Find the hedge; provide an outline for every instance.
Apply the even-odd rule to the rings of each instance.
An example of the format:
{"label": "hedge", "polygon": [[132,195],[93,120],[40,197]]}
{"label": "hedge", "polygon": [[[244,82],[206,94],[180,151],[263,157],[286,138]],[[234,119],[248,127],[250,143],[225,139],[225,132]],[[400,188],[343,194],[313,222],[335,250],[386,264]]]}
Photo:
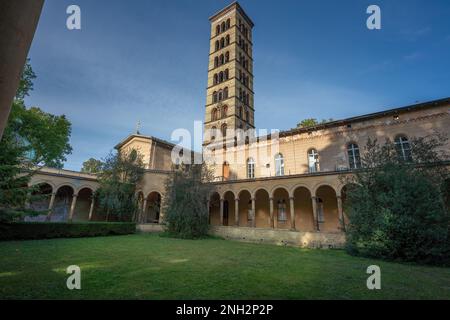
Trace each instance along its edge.
{"label": "hedge", "polygon": [[124,235],[136,233],[136,223],[105,223],[101,222],[83,223],[54,223],[50,222],[40,223],[30,223],[20,222],[22,223],[0,224],[0,241],[11,240],[29,240],[40,239],[63,238],[70,238],[91,237],[117,235]]}

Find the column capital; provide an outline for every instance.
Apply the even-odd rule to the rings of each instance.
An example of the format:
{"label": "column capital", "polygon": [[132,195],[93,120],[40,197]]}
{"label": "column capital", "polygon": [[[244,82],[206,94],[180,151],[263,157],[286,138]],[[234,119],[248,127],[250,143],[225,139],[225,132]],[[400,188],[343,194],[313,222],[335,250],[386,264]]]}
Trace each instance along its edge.
{"label": "column capital", "polygon": [[289,198],[290,200],[294,200],[294,196],[290,196]]}
{"label": "column capital", "polygon": [[239,198],[235,198],[235,201],[240,201],[240,199]]}
{"label": "column capital", "polygon": [[338,199],[342,199],[342,196],[341,195],[337,195],[336,198]]}
{"label": "column capital", "polygon": [[269,200],[272,201],[274,200],[274,197],[269,197]]}
{"label": "column capital", "polygon": [[317,196],[311,196],[312,201],[313,200],[316,200],[317,198]]}
{"label": "column capital", "polygon": [[78,196],[78,194],[74,193],[73,196],[73,198],[77,198]]}

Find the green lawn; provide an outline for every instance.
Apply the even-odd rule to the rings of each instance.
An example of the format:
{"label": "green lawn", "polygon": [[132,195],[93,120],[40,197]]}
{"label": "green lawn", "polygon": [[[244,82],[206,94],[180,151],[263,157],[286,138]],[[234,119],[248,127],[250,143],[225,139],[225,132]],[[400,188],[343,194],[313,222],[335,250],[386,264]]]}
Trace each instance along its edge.
{"label": "green lawn", "polygon": [[[63,239],[0,243],[0,298],[5,299],[216,299],[372,299],[388,298],[413,299],[450,298],[450,269],[405,265],[352,257],[342,251],[328,250],[308,250],[290,247],[250,244],[214,239],[193,241],[165,238],[155,234],[77,239]],[[380,265],[382,273],[382,290],[372,292],[366,288],[367,267],[373,264]],[[70,265],[79,265],[82,270],[82,290],[69,291],[66,287],[66,268]]]}

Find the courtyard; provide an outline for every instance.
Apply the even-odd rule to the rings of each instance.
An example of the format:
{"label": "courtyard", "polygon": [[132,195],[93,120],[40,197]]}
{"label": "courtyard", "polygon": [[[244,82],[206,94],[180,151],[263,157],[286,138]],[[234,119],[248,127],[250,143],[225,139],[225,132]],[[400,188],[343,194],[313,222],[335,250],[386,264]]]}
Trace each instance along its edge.
{"label": "courtyard", "polygon": [[[159,234],[135,234],[135,235],[111,237],[0,242],[0,299],[450,299],[450,268],[441,268],[394,263],[349,256],[343,250],[312,250],[289,247],[244,243],[212,238],[201,240],[182,240],[165,237]],[[66,267],[77,264],[81,269],[81,290],[70,291],[66,287]],[[366,286],[366,268],[371,265],[380,265],[382,290],[368,290]]]}

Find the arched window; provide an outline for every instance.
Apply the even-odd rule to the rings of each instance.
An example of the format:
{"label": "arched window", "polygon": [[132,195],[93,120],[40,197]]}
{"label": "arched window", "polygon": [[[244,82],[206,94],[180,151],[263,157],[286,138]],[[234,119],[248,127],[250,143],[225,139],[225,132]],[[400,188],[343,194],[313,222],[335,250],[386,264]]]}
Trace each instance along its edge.
{"label": "arched window", "polygon": [[216,136],[217,132],[217,128],[214,126],[212,126],[210,132],[211,140],[214,140]]}
{"label": "arched window", "polygon": [[218,81],[219,77],[218,79],[218,74],[214,74],[213,83],[214,85],[218,84]]}
{"label": "arched window", "polygon": [[348,154],[349,164],[350,169],[356,169],[361,168],[360,152],[359,149],[358,145],[353,143],[349,143],[351,144],[348,144],[347,149]]}
{"label": "arched window", "polygon": [[238,113],[240,118],[242,119],[243,115],[243,113],[242,106],[239,106],[238,109]]}
{"label": "arched window", "polygon": [[218,82],[220,83],[224,81],[224,74],[225,73],[221,72],[219,74],[219,81]]}
{"label": "arched window", "polygon": [[221,55],[219,61],[220,59],[220,65],[223,65],[225,62],[225,58],[223,54]]}
{"label": "arched window", "polygon": [[284,159],[283,155],[279,153],[275,157],[275,172],[276,176],[284,176]]}
{"label": "arched window", "polygon": [[287,221],[287,216],[286,211],[287,205],[286,207],[286,202],[283,198],[282,200],[278,200],[277,205],[277,209],[278,213],[277,218],[278,216],[278,221],[283,223]]}
{"label": "arched window", "polygon": [[223,95],[224,99],[227,99],[228,97],[228,88],[227,86],[224,90],[224,94]]}
{"label": "arched window", "polygon": [[224,32],[226,30],[226,26],[225,22],[222,22],[221,27],[221,32]]}
{"label": "arched window", "polygon": [[216,91],[214,91],[213,94],[213,103],[217,103],[218,99],[218,96]]}
{"label": "arched window", "polygon": [[249,112],[249,111],[250,110],[246,109],[245,115],[245,119],[248,123],[250,119]]}
{"label": "arched window", "polygon": [[221,132],[223,137],[226,137],[227,133],[227,125],[225,124],[223,124],[221,128]]}
{"label": "arched window", "polygon": [[218,101],[222,101],[223,97],[223,94],[221,89],[218,94]]}
{"label": "arched window", "polygon": [[397,136],[395,139],[395,146],[400,160],[405,161],[410,161],[412,160],[411,149],[409,141],[407,137],[402,135],[401,136]]}
{"label": "arched window", "polygon": [[308,152],[308,163],[309,171],[310,173],[314,173],[319,171],[319,155],[316,149],[310,149]]}
{"label": "arched window", "polygon": [[227,68],[224,73],[224,79],[227,80],[229,79],[229,71]]}
{"label": "arched window", "polygon": [[225,41],[227,46],[230,44],[230,36],[228,35],[227,34],[226,39]]}
{"label": "arched window", "polygon": [[225,45],[225,39],[223,38],[221,38],[220,43],[220,48],[223,48]]}
{"label": "arched window", "polygon": [[229,53],[228,50],[225,54],[225,63],[229,62]]}
{"label": "arched window", "polygon": [[216,108],[215,107],[212,111],[212,121],[216,121],[218,118],[218,112]]}
{"label": "arched window", "polygon": [[218,67],[219,63],[219,61],[218,57],[215,57],[214,62],[214,67]]}
{"label": "arched window", "polygon": [[219,45],[219,41],[217,40],[215,43],[215,49],[217,52],[220,48]]}
{"label": "arched window", "polygon": [[247,161],[247,178],[250,179],[254,179],[255,177],[255,162],[253,158],[249,158]]}
{"label": "arched window", "polygon": [[228,107],[227,106],[223,106],[222,111],[222,118],[226,118],[227,116],[228,111]]}
{"label": "arched window", "polygon": [[217,25],[216,28],[216,35],[220,34],[220,25]]}
{"label": "arched window", "polygon": [[226,24],[226,29],[229,29],[231,25],[231,23],[230,19],[227,19]]}

